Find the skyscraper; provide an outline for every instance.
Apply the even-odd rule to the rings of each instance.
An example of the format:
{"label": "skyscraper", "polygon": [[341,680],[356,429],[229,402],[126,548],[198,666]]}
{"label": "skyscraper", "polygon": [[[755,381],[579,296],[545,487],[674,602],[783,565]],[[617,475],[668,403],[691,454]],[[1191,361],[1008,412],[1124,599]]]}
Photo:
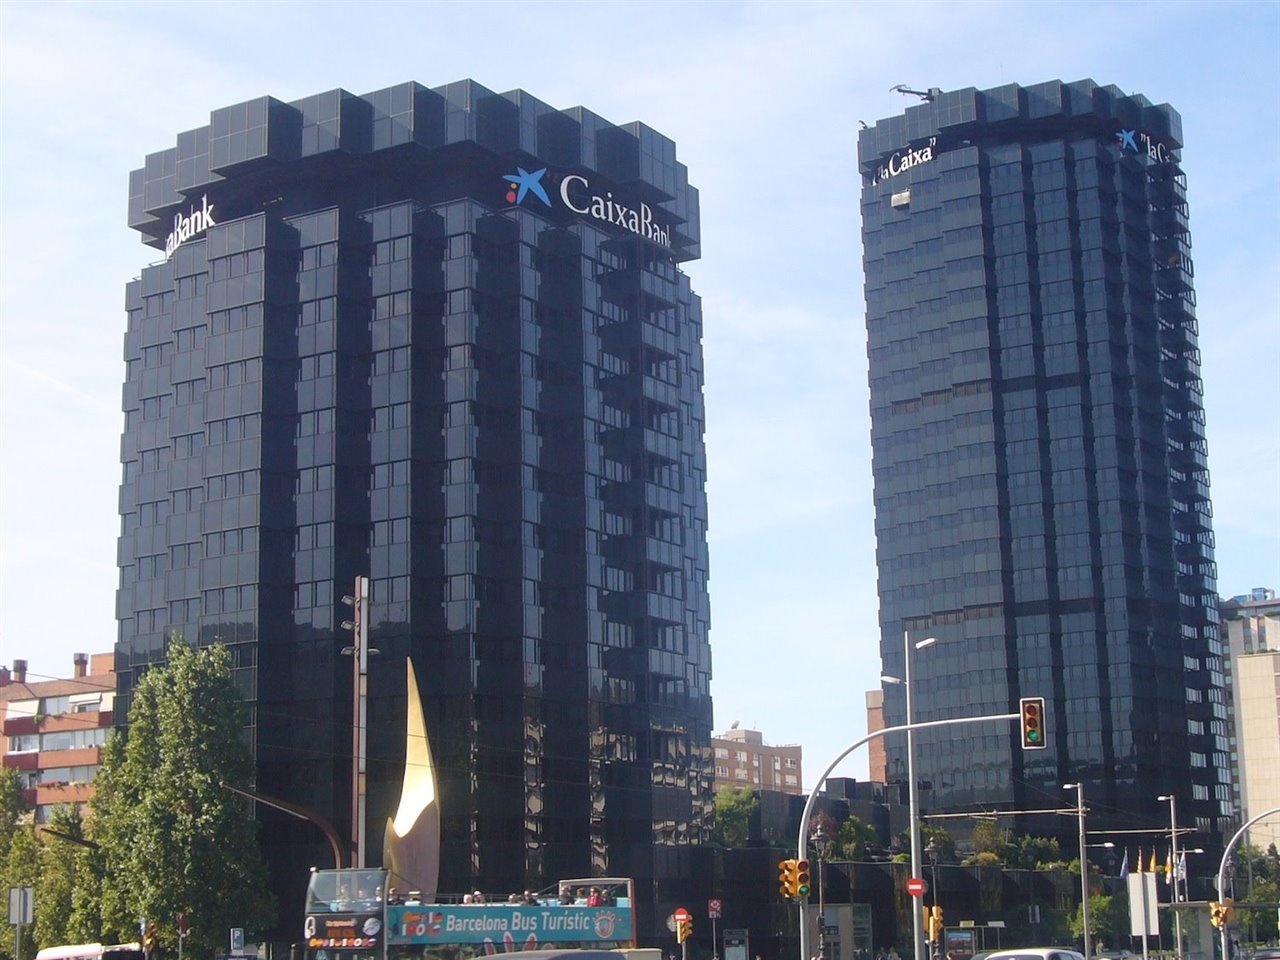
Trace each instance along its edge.
{"label": "skyscraper", "polygon": [[[918,93],[923,101],[859,134],[870,380],[882,659],[887,672],[902,677],[904,650],[911,647],[915,721],[1015,711],[1022,695],[1048,698],[1047,750],[1022,751],[1011,723],[919,732],[915,767],[923,810],[1047,809],[1073,801],[1063,782],[1084,782],[1090,830],[1159,824],[1162,794],[1175,794],[1186,826],[1221,831],[1229,814],[1228,749],[1191,258],[1179,115],[1170,107],[1088,81]],[[905,722],[902,688],[885,688],[885,723]],[[889,775],[905,779],[904,743],[890,743]],[[1051,819],[1015,826],[1048,833]],[[915,651],[913,642],[932,635],[939,642]]]}
{"label": "skyscraper", "polygon": [[[289,104],[267,97],[212,111],[209,125],[185,132],[130,176],[129,223],[162,258],[127,286],[117,720],[124,722],[137,673],[161,659],[167,632],[230,646],[251,719],[259,790],[320,811],[345,833],[350,829],[352,678],[341,600],[359,574],[372,578],[368,822],[372,864],[398,789],[404,751],[405,657],[413,658],[442,792],[442,890],[517,891],[559,876],[635,875],[642,894],[681,872],[683,851],[701,838],[711,805],[711,721],[700,305],[679,265],[699,254],[698,200],[672,142],[643,124],[613,125],[581,107],[557,111],[519,90],[498,95],[468,80],[431,90],[412,82],[360,97],[338,89]],[[283,900],[305,885],[306,867],[333,859],[312,826],[267,812],[266,850]]]}

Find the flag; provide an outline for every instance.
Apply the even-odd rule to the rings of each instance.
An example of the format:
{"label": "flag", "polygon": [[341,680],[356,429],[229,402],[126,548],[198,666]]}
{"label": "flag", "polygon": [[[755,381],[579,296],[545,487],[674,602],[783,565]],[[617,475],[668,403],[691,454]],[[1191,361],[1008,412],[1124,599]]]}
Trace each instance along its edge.
{"label": "flag", "polygon": [[1167,855],[1164,871],[1164,880],[1167,885],[1172,883],[1174,866],[1172,859],[1172,852],[1171,849]]}
{"label": "flag", "polygon": [[1140,875],[1143,874],[1144,870],[1143,864],[1144,864],[1141,848],[1139,848],[1136,864],[1136,873]]}
{"label": "flag", "polygon": [[1187,875],[1186,850],[1180,852],[1179,860],[1176,867],[1176,876],[1178,881],[1186,881]]}
{"label": "flag", "polygon": [[1120,871],[1119,876],[1122,880],[1126,879],[1129,874],[1129,860],[1127,848],[1126,847],[1124,854]]}
{"label": "flag", "polygon": [[1153,846],[1149,867],[1149,871],[1152,873],[1158,873],[1159,867],[1156,851]]}

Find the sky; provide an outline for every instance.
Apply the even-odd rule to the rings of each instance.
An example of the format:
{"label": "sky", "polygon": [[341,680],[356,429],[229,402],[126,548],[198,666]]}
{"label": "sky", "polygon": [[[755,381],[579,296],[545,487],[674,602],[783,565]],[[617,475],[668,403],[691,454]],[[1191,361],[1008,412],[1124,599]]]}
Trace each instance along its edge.
{"label": "sky", "polygon": [[[339,87],[359,95],[411,80],[433,87],[468,77],[497,92],[518,88],[559,109],[583,105],[615,124],[640,120],[673,139],[701,198],[702,259],[684,266],[703,301],[715,730],[737,724],[762,731],[767,743],[803,745],[806,786],[866,730],[865,692],[880,685],[856,130],[919,102],[889,88],[962,88],[1090,79],[1176,107],[1183,117],[1220,595],[1280,585],[1280,92],[1274,71],[1280,44],[1280,2],[949,2],[945,3],[521,2],[500,3],[0,2],[0,664],[25,657],[32,677],[70,675],[73,652],[104,652],[113,645],[125,283],[163,256],[126,227],[127,174],[219,108],[265,95],[288,101]],[[854,753],[835,773],[864,778],[866,753]]]}

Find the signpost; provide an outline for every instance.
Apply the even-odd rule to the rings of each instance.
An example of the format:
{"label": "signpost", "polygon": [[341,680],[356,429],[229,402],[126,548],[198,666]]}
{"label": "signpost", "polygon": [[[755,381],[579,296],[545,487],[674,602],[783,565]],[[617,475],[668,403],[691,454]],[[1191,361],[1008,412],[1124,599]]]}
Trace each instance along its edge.
{"label": "signpost", "polygon": [[712,898],[708,900],[708,916],[712,923],[712,928],[713,960],[718,960],[717,920],[720,918],[722,910],[722,901],[718,898]]}
{"label": "signpost", "polygon": [[928,890],[928,883],[922,878],[912,877],[907,880],[906,889],[909,894],[916,897],[922,897],[924,893]]}
{"label": "signpost", "polygon": [[34,888],[29,886],[9,888],[8,913],[9,923],[16,925],[14,957],[19,958],[22,928],[24,924],[30,924],[33,918]]}

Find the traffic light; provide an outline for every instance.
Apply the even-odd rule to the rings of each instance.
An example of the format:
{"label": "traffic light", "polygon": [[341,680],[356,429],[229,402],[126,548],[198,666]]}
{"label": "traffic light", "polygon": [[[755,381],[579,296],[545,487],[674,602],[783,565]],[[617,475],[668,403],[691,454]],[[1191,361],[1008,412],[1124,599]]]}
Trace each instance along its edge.
{"label": "traffic light", "polygon": [[1036,697],[1020,699],[1022,748],[1025,750],[1036,749],[1043,749],[1047,747],[1045,732],[1045,699]]}
{"label": "traffic light", "polygon": [[785,898],[791,898],[796,896],[796,875],[797,861],[793,859],[783,859],[778,865],[779,894]]}
{"label": "traffic light", "polygon": [[1213,926],[1218,927],[1229,926],[1233,922],[1234,916],[1233,902],[1229,897],[1220,902],[1213,902],[1209,903],[1210,913],[1210,919]]}
{"label": "traffic light", "polygon": [[795,895],[800,898],[807,898],[810,892],[811,885],[809,861],[805,860],[800,860],[796,862],[795,891]]}
{"label": "traffic light", "polygon": [[944,928],[943,913],[941,906],[934,905],[931,910],[929,915],[928,922],[929,940],[933,942],[937,942],[941,939]]}
{"label": "traffic light", "polygon": [[677,921],[677,942],[682,944],[691,937],[693,930],[693,921],[691,919]]}
{"label": "traffic light", "polygon": [[1212,926],[1219,928],[1223,926],[1224,918],[1224,904],[1215,901],[1209,903],[1210,918]]}
{"label": "traffic light", "polygon": [[143,949],[149,954],[155,951],[157,944],[157,929],[155,921],[148,921],[145,927],[143,935]]}

